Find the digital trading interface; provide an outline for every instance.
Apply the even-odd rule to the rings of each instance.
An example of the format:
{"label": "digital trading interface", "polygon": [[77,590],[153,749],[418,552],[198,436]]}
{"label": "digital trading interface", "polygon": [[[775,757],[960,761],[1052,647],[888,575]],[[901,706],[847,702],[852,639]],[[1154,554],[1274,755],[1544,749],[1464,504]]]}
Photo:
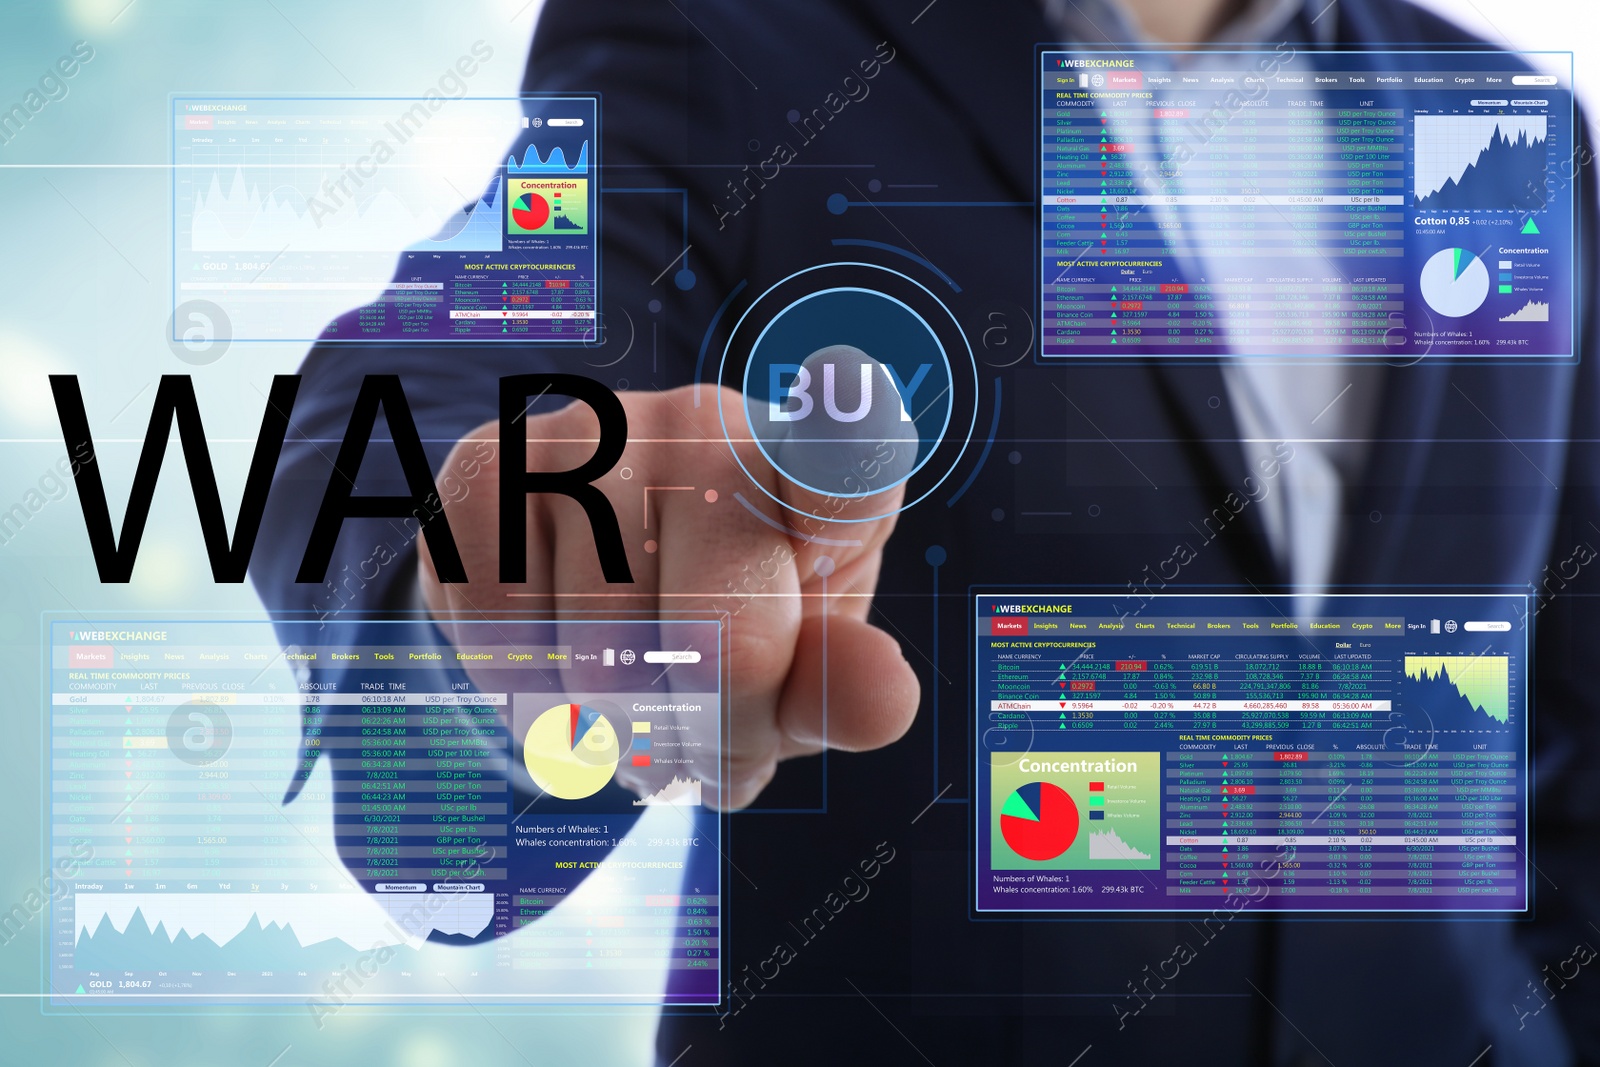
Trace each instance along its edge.
{"label": "digital trading interface", "polygon": [[[568,343],[596,339],[599,302],[599,105],[594,97],[446,98],[179,97],[173,99],[174,308],[202,300],[221,308],[233,340],[499,341]],[[504,158],[475,202],[450,178],[464,153]],[[174,341],[184,340],[185,315],[174,319]]]}
{"label": "digital trading interface", "polygon": [[1570,55],[1542,54],[1536,70],[1523,55],[1500,52],[1299,52],[1285,44],[1275,51],[1205,53],[1041,51],[1039,131],[1041,359],[1247,355],[1567,359],[1575,357],[1576,242],[1574,117]]}
{"label": "digital trading interface", "polygon": [[340,1003],[716,1003],[721,939],[715,771],[721,753],[718,623],[594,622],[453,624],[451,643],[425,623],[332,622],[274,631],[264,623],[80,621],[50,623],[49,859],[73,867],[70,890],[54,902],[47,981],[56,1004],[225,1002],[267,1004],[325,996],[331,978],[341,984]]}
{"label": "digital trading interface", "polygon": [[1220,907],[1285,912],[1520,912],[1528,909],[1528,683],[1524,596],[1329,596],[1064,595],[1023,592],[975,596],[977,910],[994,912],[1212,911]]}

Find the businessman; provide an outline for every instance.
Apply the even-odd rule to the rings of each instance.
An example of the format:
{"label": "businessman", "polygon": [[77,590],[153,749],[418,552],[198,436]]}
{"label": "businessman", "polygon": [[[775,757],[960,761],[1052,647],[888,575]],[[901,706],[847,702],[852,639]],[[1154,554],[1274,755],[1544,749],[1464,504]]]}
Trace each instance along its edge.
{"label": "businessman", "polygon": [[[627,531],[644,526],[640,485],[691,485],[765,502],[751,478],[799,509],[692,506],[687,494],[656,494],[648,519],[658,551],[628,541],[632,586],[606,584],[585,512],[566,498],[529,497],[528,583],[499,584],[497,494],[473,493],[445,506],[470,581],[444,584],[418,548],[348,595],[350,611],[424,609],[435,617],[559,609],[566,594],[622,592],[630,609],[723,609],[749,572],[773,573],[731,623],[727,805],[760,809],[731,819],[725,971],[763,975],[716,1015],[664,1015],[657,1049],[663,1064],[692,1047],[684,1063],[1037,1063],[1122,1063],[1507,1065],[1600,1062],[1600,975],[1579,974],[1527,1016],[1525,997],[1579,944],[1600,941],[1600,696],[1583,671],[1600,630],[1600,579],[1583,572],[1537,603],[1533,764],[1537,913],[1530,922],[1328,922],[1262,919],[1231,925],[1138,1018],[1120,1018],[1113,1004],[1182,937],[1180,923],[976,923],[969,921],[970,810],[967,729],[965,594],[950,597],[930,632],[931,559],[944,592],[979,584],[1122,585],[1170,554],[1185,517],[1207,514],[1280,443],[1292,452],[1273,491],[1242,511],[1172,585],[1303,592],[1433,586],[1527,587],[1600,533],[1595,322],[1585,311],[1577,366],[1327,365],[1301,368],[1152,364],[1059,369],[1012,361],[1026,343],[1034,258],[1034,44],[1223,40],[1266,48],[1470,47],[1471,38],[1438,18],[1389,0],[934,0],[819,0],[778,3],[549,0],[541,14],[524,88],[530,92],[599,92],[604,110],[606,183],[688,189],[690,254],[679,264],[678,202],[636,195],[606,200],[603,257],[607,318],[655,338],[612,368],[606,349],[314,348],[271,508],[253,578],[274,611],[326,611],[327,589],[294,582],[312,507],[329,477],[328,450],[304,439],[339,438],[362,374],[399,373],[437,472],[496,438],[495,379],[534,368],[621,378],[631,440],[621,465],[599,481]],[[1002,322],[1015,349],[983,352],[1005,396],[998,449],[957,508],[925,501],[894,518],[898,489],[833,512],[770,476],[736,425],[729,445],[698,352],[724,300],[744,282],[754,293],[802,268],[845,258],[834,239],[865,239],[907,251],[963,287],[958,313],[974,338]],[[561,469],[588,455],[598,428],[591,410],[540,401],[529,426],[527,470]],[[771,974],[770,954],[846,871],[891,848],[873,891]],[[878,183],[936,185],[940,200],[1019,205],[963,212],[874,210]],[[345,524],[330,574],[365,557],[389,534],[376,519]],[[1595,276],[1592,192],[1583,190],[1581,279],[1591,297]],[[357,491],[390,492],[400,478],[375,447]],[[1018,501],[1042,501],[1071,519],[1019,522]],[[827,100],[826,122],[794,128]],[[821,208],[842,192],[848,211]]]}

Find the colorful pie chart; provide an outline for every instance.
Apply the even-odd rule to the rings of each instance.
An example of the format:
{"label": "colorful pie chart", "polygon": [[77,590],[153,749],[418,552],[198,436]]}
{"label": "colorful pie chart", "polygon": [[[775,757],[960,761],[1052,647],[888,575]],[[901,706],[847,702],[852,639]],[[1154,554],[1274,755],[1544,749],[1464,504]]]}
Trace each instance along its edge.
{"label": "colorful pie chart", "polygon": [[1006,798],[1000,812],[1000,831],[1007,845],[1021,858],[1037,861],[1051,860],[1065,853],[1075,841],[1079,826],[1079,812],[1070,795],[1057,786],[1047,782],[1032,782],[1019,787]]}
{"label": "colorful pie chart", "polygon": [[514,200],[511,207],[512,220],[523,230],[537,230],[544,226],[549,219],[551,211],[549,203],[539,193],[529,192],[521,195]]}
{"label": "colorful pie chart", "polygon": [[620,758],[620,747],[616,730],[606,717],[592,708],[577,704],[561,704],[541,713],[529,727],[524,739],[524,763],[534,782],[545,792],[560,799],[577,800],[593,795],[610,783]]}

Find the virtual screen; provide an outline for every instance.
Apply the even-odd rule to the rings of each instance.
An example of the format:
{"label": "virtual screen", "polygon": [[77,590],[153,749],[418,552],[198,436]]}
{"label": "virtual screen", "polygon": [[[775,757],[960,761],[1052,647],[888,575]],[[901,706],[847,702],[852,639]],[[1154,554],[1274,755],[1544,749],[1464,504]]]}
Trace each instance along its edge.
{"label": "virtual screen", "polygon": [[1520,57],[1496,53],[1216,53],[1175,70],[1171,54],[1042,51],[1040,59],[1041,358],[1089,356],[1313,356],[1573,358],[1575,214],[1570,188],[1545,185],[1552,161],[1572,152],[1574,116],[1570,77],[1527,72]]}
{"label": "virtual screen", "polygon": [[[123,622],[52,624],[51,859],[82,861],[72,894],[54,902],[49,983],[60,1003],[278,1002],[321,993],[324,976],[358,960],[375,972],[360,990],[360,1001],[576,1002],[715,1001],[720,963],[719,821],[702,780],[718,762],[717,623],[675,624],[679,649],[665,650],[657,623],[466,624],[453,646],[422,625],[306,624],[281,650],[271,631],[247,622]],[[291,768],[295,806],[284,808],[284,768]],[[307,821],[306,808],[331,817],[331,829]],[[619,774],[645,791],[626,795],[614,782]]]}
{"label": "virtual screen", "polygon": [[1271,911],[1521,911],[1527,909],[1527,711],[1523,597],[1339,597],[1311,606],[1292,598],[1048,596],[1025,594],[977,597],[978,743],[977,866],[979,911],[1207,911],[1241,894]]}
{"label": "virtual screen", "polygon": [[[445,99],[347,98],[173,97],[174,306],[201,299],[221,307],[237,340],[292,340],[307,314],[339,319],[326,338],[357,341],[461,341],[569,343],[596,338],[599,302],[599,107],[593,98]],[[483,196],[463,206],[449,166],[462,152],[499,150],[506,154]],[[342,316],[353,300],[377,297],[350,316]],[[409,243],[400,238],[420,226],[431,234]]]}

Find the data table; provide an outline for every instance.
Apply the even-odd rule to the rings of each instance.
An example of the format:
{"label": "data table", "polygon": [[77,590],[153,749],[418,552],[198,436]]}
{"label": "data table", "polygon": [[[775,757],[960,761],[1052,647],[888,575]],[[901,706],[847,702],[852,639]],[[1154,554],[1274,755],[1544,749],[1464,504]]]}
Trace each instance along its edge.
{"label": "data table", "polygon": [[1521,597],[1331,597],[1314,610],[1299,597],[1127,597],[1029,594],[976,596],[978,902],[980,910],[1188,910],[1245,892],[1271,910],[1520,911],[1527,907],[1527,729],[1524,605]]}
{"label": "data table", "polygon": [[1247,355],[1277,358],[1427,355],[1433,358],[1574,358],[1575,215],[1569,180],[1574,128],[1569,55],[1442,52],[1211,51],[1184,55],[1135,49],[1104,52],[1042,49],[1039,54],[1039,289],[1042,360]]}

